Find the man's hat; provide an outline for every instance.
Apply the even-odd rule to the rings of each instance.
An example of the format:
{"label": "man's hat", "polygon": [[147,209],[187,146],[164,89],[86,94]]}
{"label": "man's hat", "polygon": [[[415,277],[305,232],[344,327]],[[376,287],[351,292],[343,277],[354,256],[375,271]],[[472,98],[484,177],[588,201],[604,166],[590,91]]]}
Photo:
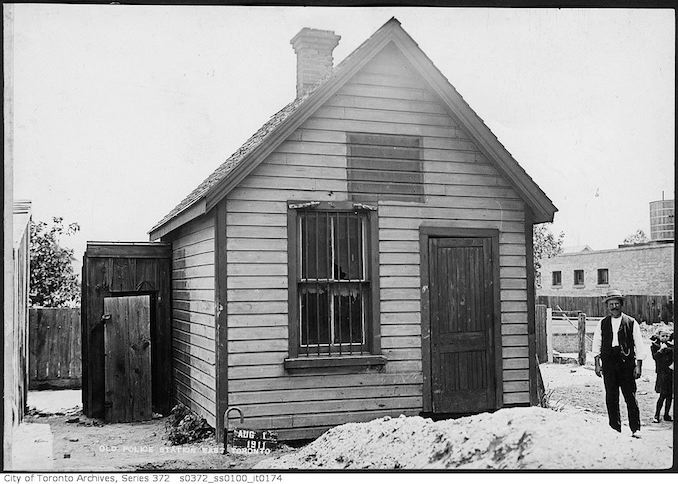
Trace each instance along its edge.
{"label": "man's hat", "polygon": [[624,297],[622,294],[619,290],[609,290],[603,301],[604,304],[613,299],[618,299],[622,301],[623,303]]}

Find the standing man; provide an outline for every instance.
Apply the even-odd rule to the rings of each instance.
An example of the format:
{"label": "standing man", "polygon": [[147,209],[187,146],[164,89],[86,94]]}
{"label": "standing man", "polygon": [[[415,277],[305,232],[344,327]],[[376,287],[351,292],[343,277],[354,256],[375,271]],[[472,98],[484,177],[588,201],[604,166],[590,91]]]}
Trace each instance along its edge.
{"label": "standing man", "polygon": [[595,360],[595,374],[600,377],[602,372],[606,396],[606,403],[610,427],[621,433],[621,426],[619,406],[619,390],[621,390],[627,406],[629,421],[632,437],[637,437],[640,429],[640,416],[636,396],[636,381],[642,374],[642,360],[645,354],[639,325],[635,319],[623,313],[622,308],[625,299],[619,290],[610,290],[604,300],[610,315],[602,319],[595,330],[592,349]]}

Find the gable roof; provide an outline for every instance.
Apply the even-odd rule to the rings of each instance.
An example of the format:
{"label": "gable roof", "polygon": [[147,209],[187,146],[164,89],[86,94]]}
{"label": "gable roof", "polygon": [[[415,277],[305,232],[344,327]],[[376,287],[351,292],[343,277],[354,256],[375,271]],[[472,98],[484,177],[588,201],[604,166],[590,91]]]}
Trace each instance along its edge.
{"label": "gable roof", "polygon": [[164,235],[210,210],[246,177],[255,168],[361,68],[389,43],[395,44],[441,99],[448,110],[467,130],[485,155],[508,180],[531,209],[533,223],[552,221],[556,208],[548,197],[522,168],[480,118],[401,26],[397,19],[392,18],[334,68],[330,76],[305,95],[294,100],[274,115],[232,155],[149,231],[150,239],[154,240]]}

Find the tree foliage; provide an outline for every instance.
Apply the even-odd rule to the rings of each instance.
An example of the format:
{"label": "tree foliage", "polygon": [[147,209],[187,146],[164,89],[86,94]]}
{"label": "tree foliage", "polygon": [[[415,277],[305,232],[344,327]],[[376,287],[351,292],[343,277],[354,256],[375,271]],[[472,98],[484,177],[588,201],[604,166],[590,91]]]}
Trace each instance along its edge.
{"label": "tree foliage", "polygon": [[78,276],[74,272],[72,263],[75,259],[73,255],[73,249],[60,246],[60,239],[64,236],[70,236],[78,232],[80,228],[78,224],[74,223],[64,226],[62,217],[53,217],[51,223],[30,221],[30,230],[31,251],[30,256],[30,302],[31,306],[54,307],[59,307],[77,304],[80,300],[80,287]]}
{"label": "tree foliage", "polygon": [[631,245],[644,243],[648,242],[647,236],[642,229],[638,229],[636,232],[626,237],[623,242],[624,245]]}
{"label": "tree foliage", "polygon": [[534,264],[535,275],[537,274],[541,268],[541,260],[553,257],[561,253],[565,235],[562,231],[557,236],[552,233],[549,227],[552,224],[546,223],[542,224],[534,225],[533,238]]}

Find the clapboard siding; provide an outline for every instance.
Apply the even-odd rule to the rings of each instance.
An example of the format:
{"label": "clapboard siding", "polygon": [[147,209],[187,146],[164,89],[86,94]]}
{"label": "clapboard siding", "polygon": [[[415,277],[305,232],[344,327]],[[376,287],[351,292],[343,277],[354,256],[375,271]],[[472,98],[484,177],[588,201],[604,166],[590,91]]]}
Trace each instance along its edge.
{"label": "clapboard siding", "polygon": [[369,97],[364,96],[360,97],[340,93],[334,96],[326,103],[325,107],[330,107],[334,106],[348,108],[375,109],[383,110],[391,112],[402,112],[409,113],[414,112],[446,115],[445,109],[437,102],[413,101],[394,98],[388,99]]}
{"label": "clapboard siding", "polygon": [[208,214],[185,225],[171,235],[172,247],[172,311],[173,369],[177,400],[203,416],[212,426],[216,425],[216,414],[215,323],[214,293],[215,289],[215,231],[214,216]]}
{"label": "clapboard siding", "polygon": [[[319,414],[341,410],[348,412],[373,411],[385,408],[416,408],[421,406],[422,399],[421,394],[412,396],[393,395],[392,389],[397,387],[392,387],[385,389],[378,387],[366,398],[346,398],[342,396],[335,400],[326,399],[311,401],[292,401],[287,400],[280,403],[264,403],[258,402],[252,405],[248,404],[242,406],[245,413],[250,418],[269,416],[275,417],[285,413],[294,414]],[[373,394],[381,394],[381,392],[392,393],[388,396],[375,398]],[[400,393],[405,393],[399,387]]]}
{"label": "clapboard siding", "polygon": [[[421,325],[421,298],[419,228],[422,224],[468,228],[489,228],[500,230],[499,261],[502,329],[503,391],[505,404],[529,403],[525,221],[525,205],[506,179],[487,160],[457,121],[447,113],[425,82],[403,67],[404,60],[389,58],[392,53],[383,52],[323,105],[227,196],[228,384],[229,405],[241,405],[250,425],[278,429],[283,437],[315,435],[328,426],[386,415],[416,414],[422,409]],[[347,185],[347,132],[420,136],[425,201],[421,202],[379,201],[378,209],[380,278],[381,348],[388,360],[383,368],[286,371],[282,366],[288,350],[287,281],[287,200],[350,200]],[[369,156],[358,162],[369,169]]]}
{"label": "clapboard siding", "polygon": [[315,389],[305,389],[296,391],[291,395],[289,391],[281,390],[257,391],[244,392],[236,393],[231,403],[233,405],[244,405],[266,403],[291,403],[290,397],[295,398],[297,402],[308,402],[327,401],[345,399],[360,399],[369,398],[376,393],[380,393],[385,397],[405,397],[416,397],[421,395],[421,384],[412,384],[408,385],[394,386],[383,388],[376,386],[344,387],[323,389],[322,393]]}

